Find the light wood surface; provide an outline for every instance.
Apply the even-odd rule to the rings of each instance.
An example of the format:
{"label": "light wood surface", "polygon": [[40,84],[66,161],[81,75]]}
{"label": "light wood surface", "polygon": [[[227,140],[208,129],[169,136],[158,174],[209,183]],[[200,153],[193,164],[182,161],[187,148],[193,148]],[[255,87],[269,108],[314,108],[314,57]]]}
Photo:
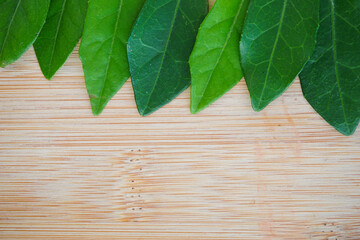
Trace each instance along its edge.
{"label": "light wood surface", "polygon": [[130,82],[126,84],[110,103],[100,117],[92,117],[77,49],[51,83],[43,78],[31,48],[17,63],[0,70],[0,239],[95,239],[99,240],[118,239],[326,239],[331,240],[360,239],[360,131],[348,138],[333,130],[303,99],[298,79],[286,93],[260,114],[251,109],[249,97],[244,81],[209,108],[197,115],[189,114],[189,91],[185,92],[173,102],[149,117],[140,117],[137,112]]}

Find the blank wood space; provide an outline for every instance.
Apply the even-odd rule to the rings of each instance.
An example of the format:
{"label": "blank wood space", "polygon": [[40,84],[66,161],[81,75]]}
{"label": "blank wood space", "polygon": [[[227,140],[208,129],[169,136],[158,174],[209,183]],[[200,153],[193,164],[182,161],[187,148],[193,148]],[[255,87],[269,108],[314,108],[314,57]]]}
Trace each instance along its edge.
{"label": "blank wood space", "polygon": [[41,73],[32,48],[18,62],[0,70],[0,239],[226,239],[360,239],[360,131],[350,137],[346,137],[337,132],[318,116],[303,98],[298,79],[287,92],[262,112],[256,114],[252,109],[244,80],[217,102],[198,115],[190,115],[189,110],[189,91],[184,92],[176,100],[149,117],[140,117],[137,112],[130,81],[125,85],[99,117],[92,116],[77,50],[72,55],[66,64],[52,81],[45,80]]}

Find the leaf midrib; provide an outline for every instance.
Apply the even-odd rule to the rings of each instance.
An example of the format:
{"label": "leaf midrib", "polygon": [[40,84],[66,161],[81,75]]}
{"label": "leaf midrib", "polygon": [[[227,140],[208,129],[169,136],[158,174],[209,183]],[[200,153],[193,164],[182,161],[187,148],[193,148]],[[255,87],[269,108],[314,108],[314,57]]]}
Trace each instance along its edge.
{"label": "leaf midrib", "polygon": [[47,73],[48,75],[51,70],[51,68],[53,61],[53,59],[57,42],[58,40],[58,36],[61,24],[62,24],[62,20],[65,9],[66,4],[67,2],[67,0],[64,0],[61,11],[61,13],[58,24],[55,35],[55,40],[53,45],[52,50],[50,57],[49,65],[48,66],[48,71]]}
{"label": "leaf midrib", "polygon": [[164,62],[168,47],[169,47],[170,39],[172,35],[174,27],[174,25],[178,12],[181,0],[177,0],[177,4],[175,8],[173,19],[172,19],[169,33],[164,50],[162,58],[160,63],[159,70],[156,77],[155,82],[151,91],[150,92],[148,100],[142,113],[143,114],[145,114],[146,111],[145,111],[148,107],[150,100],[154,91],[160,76],[160,74],[162,71],[162,67],[164,63]]}
{"label": "leaf midrib", "polygon": [[343,95],[340,83],[339,76],[339,72],[337,58],[336,37],[335,14],[335,10],[334,1],[332,0],[330,0],[331,4],[331,12],[332,32],[332,45],[334,62],[335,68],[335,72],[338,90],[339,92],[342,109],[345,123],[347,128],[348,132],[351,132],[350,128],[350,124],[347,119],[347,115],[346,115],[344,102]]}
{"label": "leaf midrib", "polygon": [[270,69],[272,65],[272,63],[279,39],[283,24],[285,14],[288,2],[288,0],[285,0],[284,3],[279,24],[278,30],[275,41],[270,57],[269,63],[266,74],[265,79],[265,80],[261,94],[259,98],[257,109],[259,109],[263,100],[263,98],[267,84],[269,75],[270,73]]}
{"label": "leaf midrib", "polygon": [[[15,9],[11,19],[9,23],[9,26],[5,35],[5,37],[2,45],[1,48],[0,56],[2,56],[5,44],[7,40],[11,27],[12,24],[14,20],[16,14],[20,5],[21,1],[22,0],[18,0],[18,3]],[[4,63],[0,63],[1,66]]]}
{"label": "leaf midrib", "polygon": [[[219,54],[210,74],[206,82],[206,86],[205,86],[203,91],[201,95],[201,98],[202,99],[208,87],[208,86],[218,64],[219,64],[220,60],[222,57],[233,33],[233,31],[239,18],[240,14],[242,10],[243,5],[245,1],[243,0],[242,0],[238,10],[236,14],[233,22],[230,28],[230,29],[229,33],[228,33],[224,44]],[[197,107],[200,105],[201,101],[200,99],[199,104],[198,102]]]}
{"label": "leaf midrib", "polygon": [[119,20],[120,18],[123,5],[123,0],[120,0],[119,6],[118,9],[117,18],[114,29],[114,34],[112,38],[112,42],[110,47],[110,51],[109,55],[105,72],[104,79],[102,83],[102,86],[101,91],[99,97],[98,105],[95,113],[98,113],[100,108],[101,108],[101,104],[104,90],[105,88],[107,77],[109,72],[109,68],[112,56],[113,48],[117,33]]}

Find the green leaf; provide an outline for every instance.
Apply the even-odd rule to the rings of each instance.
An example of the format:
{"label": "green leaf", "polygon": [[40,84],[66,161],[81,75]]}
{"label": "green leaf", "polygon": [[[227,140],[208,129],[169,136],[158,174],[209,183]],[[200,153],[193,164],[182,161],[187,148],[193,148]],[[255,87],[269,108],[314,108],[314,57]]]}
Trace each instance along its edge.
{"label": "green leaf", "polygon": [[247,11],[249,0],[217,0],[211,11],[201,26],[197,38],[190,60],[191,78],[191,112],[196,113],[202,110],[222,96],[240,81],[243,76],[240,63],[240,53],[239,46],[240,36]]}
{"label": "green leaf", "polygon": [[35,52],[42,71],[45,77],[50,80],[66,61],[80,39],[82,34],[86,13],[88,0],[52,0],[50,6],[45,25],[43,27],[34,45]]}
{"label": "green leaf", "polygon": [[288,88],[299,73],[312,54],[315,45],[316,33],[318,26],[318,0],[252,0],[250,3],[247,17],[245,23],[240,48],[242,61],[242,65],[246,81],[251,97],[253,107],[255,111],[259,111],[263,109],[271,102],[279,96]]}
{"label": "green leaf", "polygon": [[50,0],[0,0],[0,67],[3,67],[14,62],[23,55],[23,54],[33,43],[36,39],[37,35],[44,24],[49,6]]}
{"label": "green leaf", "polygon": [[98,115],[102,112],[108,102],[119,90],[130,76],[128,62],[126,45],[133,26],[145,0],[90,0],[83,35],[80,48],[80,56],[83,66],[86,84],[92,108],[93,114]]}
{"label": "green leaf", "polygon": [[349,135],[353,134],[360,121],[360,1],[350,0],[320,0],[320,24],[315,51],[311,58],[300,75],[303,92],[306,99],[319,114],[330,124],[337,130],[345,135]]}
{"label": "green leaf", "polygon": [[190,85],[190,71],[188,61],[195,42],[198,29],[208,11],[208,0],[147,0],[135,25],[128,44],[128,51],[130,68],[137,106],[140,114],[144,116],[149,114],[155,111],[172,100]]}

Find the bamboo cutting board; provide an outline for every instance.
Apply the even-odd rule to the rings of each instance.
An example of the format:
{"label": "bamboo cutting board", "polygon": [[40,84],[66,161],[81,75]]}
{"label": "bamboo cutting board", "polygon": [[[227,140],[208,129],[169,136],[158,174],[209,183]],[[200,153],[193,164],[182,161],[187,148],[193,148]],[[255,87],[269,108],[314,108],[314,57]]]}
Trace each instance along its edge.
{"label": "bamboo cutting board", "polygon": [[189,91],[185,92],[173,102],[149,117],[140,117],[137,112],[130,82],[126,84],[110,103],[100,118],[92,116],[77,49],[51,83],[43,78],[32,48],[16,63],[0,71],[0,239],[95,239],[99,240],[118,239],[324,239],[332,240],[360,239],[360,130],[350,137],[340,135],[315,113],[302,96],[298,79],[286,93],[260,114],[251,109],[249,97],[244,80],[209,108],[197,115],[189,114]]}

